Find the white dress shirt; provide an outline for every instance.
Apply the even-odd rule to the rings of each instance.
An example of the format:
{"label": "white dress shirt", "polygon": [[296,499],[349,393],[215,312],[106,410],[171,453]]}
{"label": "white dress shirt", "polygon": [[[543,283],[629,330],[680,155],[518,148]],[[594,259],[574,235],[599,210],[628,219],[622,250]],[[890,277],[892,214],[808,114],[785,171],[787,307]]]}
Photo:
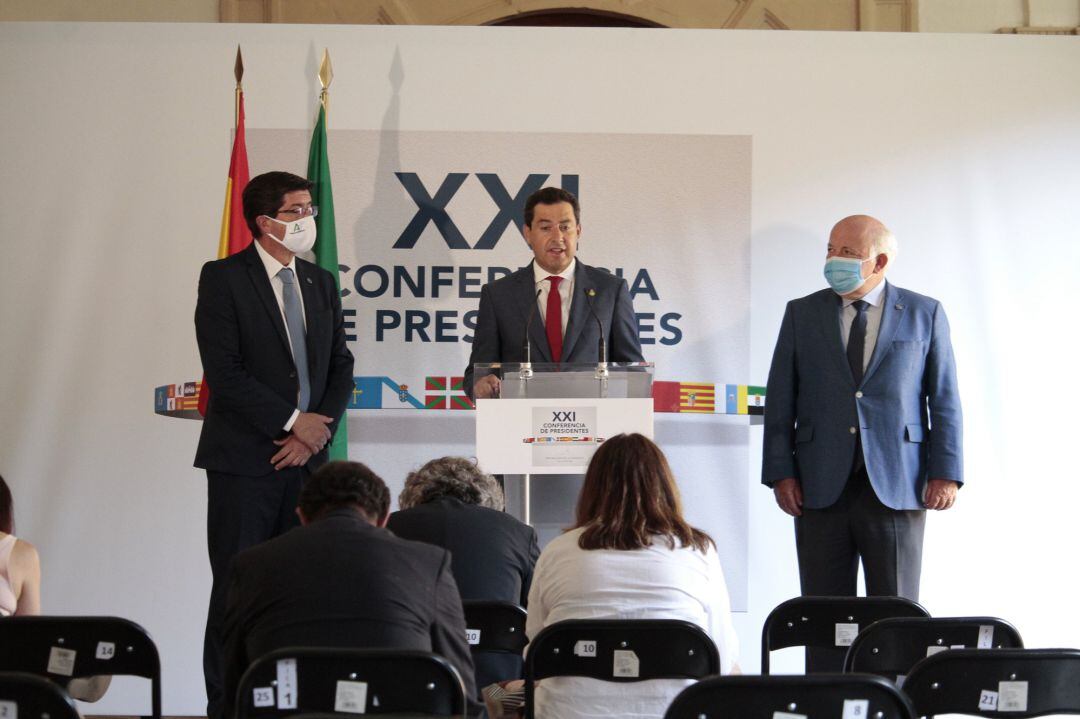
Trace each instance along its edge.
{"label": "white dress shirt", "polygon": [[[284,266],[267,252],[257,240],[252,240],[267,272],[273,290],[289,343],[289,349],[292,354],[291,335],[288,328],[288,323],[285,316],[283,294],[283,283],[277,274],[285,267],[291,268],[294,278],[294,285],[306,331],[306,316],[300,282],[296,269],[296,258],[292,257],[289,264]],[[297,407],[284,426],[286,432],[291,431],[291,427],[300,413]]]}
{"label": "white dress shirt", "polygon": [[[576,267],[576,258],[574,258],[566,269],[557,275],[563,279],[559,286],[562,315],[561,319],[562,333],[565,336],[573,294],[574,274]],[[538,299],[541,321],[546,327],[546,318],[547,302],[551,284],[547,279],[551,274],[546,271],[534,260],[533,264],[535,288],[540,291]]]}
{"label": "white dress shirt", "polygon": [[[537,562],[528,599],[527,636],[533,639],[545,626],[567,619],[683,619],[702,627],[718,646],[722,674],[729,674],[738,658],[738,644],[731,618],[730,601],[718,555],[712,546],[704,553],[692,548],[669,549],[665,540],[658,538],[653,546],[636,550],[583,550],[577,545],[583,530],[579,528],[562,534],[547,545]],[[552,677],[538,682],[535,693],[536,715],[572,719],[591,717],[660,718],[678,692],[694,681],[690,680],[657,679],[631,683],[615,683],[576,677]]]}
{"label": "white dress shirt", "polygon": [[[867,323],[863,357],[863,371],[867,369],[875,348],[881,322],[883,308],[884,292],[887,283],[883,280],[872,290],[860,299],[871,305],[866,309],[867,317]],[[857,312],[853,305],[856,300],[843,298],[840,313],[841,337],[843,345],[846,352],[850,330]]]}

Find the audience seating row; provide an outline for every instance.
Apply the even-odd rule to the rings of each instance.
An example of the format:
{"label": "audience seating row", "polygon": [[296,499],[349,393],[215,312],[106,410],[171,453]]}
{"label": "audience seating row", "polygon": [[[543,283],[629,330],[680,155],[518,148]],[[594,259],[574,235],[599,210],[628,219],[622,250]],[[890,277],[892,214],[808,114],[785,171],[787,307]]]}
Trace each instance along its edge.
{"label": "audience seating row", "polygon": [[[547,626],[533,641],[524,664],[527,717],[532,717],[534,682],[552,676],[580,676],[619,682],[659,678],[698,679],[673,701],[664,719],[714,719],[738,715],[766,719],[906,719],[947,713],[1031,717],[1055,713],[1080,713],[1080,649],[1025,649],[1015,626],[993,617],[931,618],[920,605],[897,598],[807,598],[786,601],[769,614],[762,631],[762,676],[718,676],[720,661],[715,645],[697,625],[675,620],[572,620]],[[424,652],[298,648],[277,651],[255,662],[244,676],[238,694],[237,717],[271,718],[303,713],[340,714],[400,711],[439,716],[460,716],[466,707],[464,687],[457,670],[441,657]],[[0,719],[67,719],[78,715],[62,686],[72,678],[99,675],[133,675],[151,679],[152,718],[160,719],[161,685],[158,651],[144,630],[131,621],[110,617],[15,617],[0,622]],[[512,604],[471,602],[464,607],[473,651],[520,653],[525,644],[524,610]],[[768,675],[770,651],[796,646],[848,646],[843,674]]]}
{"label": "audience seating row", "polygon": [[816,719],[911,719],[946,714],[1018,718],[1080,713],[1080,649],[994,649],[958,649],[934,654],[919,661],[911,670],[901,687],[881,677],[867,674],[843,674],[732,676],[708,678],[689,687],[676,697],[664,719],[726,719],[734,716],[767,719],[778,717]]}
{"label": "audience seating row", "polygon": [[[30,672],[65,688],[72,679],[100,676],[135,676],[149,679],[151,686],[151,719],[161,719],[161,665],[157,647],[145,629],[132,621],[116,617],[40,616],[17,616],[0,619],[0,672],[5,673],[5,681],[14,681],[9,673]],[[34,711],[18,713],[22,719],[36,715]],[[41,709],[53,719],[59,719],[59,715]],[[25,690],[40,695],[39,688],[31,687]],[[8,696],[0,691],[0,704]],[[0,711],[0,719],[7,719]]]}

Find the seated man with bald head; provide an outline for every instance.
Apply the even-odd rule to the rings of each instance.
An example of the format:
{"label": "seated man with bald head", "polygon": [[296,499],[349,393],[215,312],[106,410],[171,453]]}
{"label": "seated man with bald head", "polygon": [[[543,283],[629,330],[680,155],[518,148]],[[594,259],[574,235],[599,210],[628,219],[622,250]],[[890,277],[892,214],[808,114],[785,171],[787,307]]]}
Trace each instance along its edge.
{"label": "seated man with bald head", "polygon": [[[879,220],[859,214],[837,222],[829,237],[824,274],[829,288],[787,303],[768,379],[763,446],[762,482],[773,489],[778,506],[794,518],[802,595],[856,596],[858,564],[863,563],[867,595],[896,595],[918,600],[926,509],[944,510],[952,506],[962,480],[962,416],[948,322],[939,301],[887,283],[885,275],[897,256],[896,238]],[[838,670],[844,656],[842,650],[808,651],[808,671]]]}

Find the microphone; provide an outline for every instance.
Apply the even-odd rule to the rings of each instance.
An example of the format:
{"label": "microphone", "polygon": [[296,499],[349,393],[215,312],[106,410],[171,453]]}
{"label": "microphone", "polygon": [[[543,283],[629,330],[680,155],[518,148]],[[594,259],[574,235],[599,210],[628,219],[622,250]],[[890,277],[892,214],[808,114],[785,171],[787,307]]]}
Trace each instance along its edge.
{"label": "microphone", "polygon": [[525,327],[524,354],[524,361],[521,368],[521,377],[528,378],[532,376],[531,361],[531,343],[529,333],[530,326],[538,307],[541,289],[537,289],[530,309]]}
{"label": "microphone", "polygon": [[603,324],[595,311],[592,298],[596,295],[596,291],[590,288],[585,291],[585,295],[589,311],[591,315],[596,322],[600,334],[598,352],[599,361],[597,368],[598,375],[605,377],[608,375],[608,364],[606,343]]}

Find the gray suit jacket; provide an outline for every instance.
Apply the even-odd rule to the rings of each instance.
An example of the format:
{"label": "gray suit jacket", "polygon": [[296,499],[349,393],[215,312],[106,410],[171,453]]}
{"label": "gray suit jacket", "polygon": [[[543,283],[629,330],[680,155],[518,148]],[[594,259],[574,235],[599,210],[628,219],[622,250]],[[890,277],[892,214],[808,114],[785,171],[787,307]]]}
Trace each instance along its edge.
{"label": "gray suit jacket", "polygon": [[789,476],[801,480],[805,508],[828,508],[839,498],[853,466],[857,432],[861,432],[866,469],[876,494],[885,505],[897,510],[922,509],[922,493],[928,478],[962,481],[962,416],[948,322],[939,301],[887,284],[884,293],[882,318],[876,345],[862,382],[857,387],[848,364],[840,332],[838,296],[828,289],[788,302],[768,377],[763,446],[762,481],[768,487]]}
{"label": "gray suit jacket", "polygon": [[[578,260],[574,275],[574,286],[569,317],[563,340],[562,363],[590,363],[599,361],[599,329],[589,309],[588,291],[593,289],[592,307],[603,326],[609,362],[643,362],[636,317],[626,281],[606,271],[586,265]],[[530,323],[530,310],[537,305],[533,268],[531,264],[482,288],[477,322],[470,359],[464,373],[464,390],[472,397],[474,363],[523,362],[526,323],[528,327],[533,362],[553,362],[540,312],[534,312]]]}

